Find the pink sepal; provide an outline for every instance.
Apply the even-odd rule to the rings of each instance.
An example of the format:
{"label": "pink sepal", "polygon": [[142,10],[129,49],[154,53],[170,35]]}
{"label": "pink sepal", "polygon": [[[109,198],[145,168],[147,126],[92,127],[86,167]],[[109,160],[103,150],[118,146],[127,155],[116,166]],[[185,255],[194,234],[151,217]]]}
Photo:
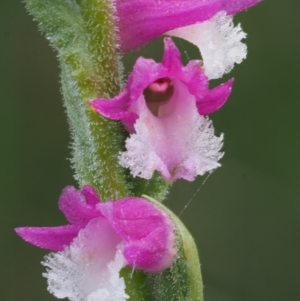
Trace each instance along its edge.
{"label": "pink sepal", "polygon": [[199,114],[203,115],[207,115],[212,113],[219,109],[224,105],[228,98],[231,93],[232,87],[234,80],[235,79],[231,79],[226,82],[215,88],[209,91],[201,101],[196,102]]}
{"label": "pink sepal", "polygon": [[73,240],[77,236],[80,229],[76,226],[72,225],[65,225],[67,226],[51,227],[20,227],[15,229],[16,233],[25,241],[34,245],[41,248],[50,250],[55,251],[63,251],[64,247],[70,245]]}
{"label": "pink sepal", "polygon": [[125,90],[119,94],[121,95],[116,96],[116,97],[109,100],[103,99],[96,99],[90,102],[91,107],[96,111],[102,115],[110,119],[117,120],[122,120],[123,124],[128,132],[133,132],[134,130],[133,125],[138,117],[137,113],[127,111],[128,107],[128,95],[126,90]]}
{"label": "pink sepal", "polygon": [[98,196],[98,194],[96,190],[91,186],[87,185],[85,185],[81,190],[81,192],[85,198],[86,204],[92,206],[90,207],[95,207],[101,200]]}
{"label": "pink sepal", "polygon": [[79,225],[83,228],[92,218],[101,216],[101,213],[94,207],[101,200],[97,199],[97,194],[94,189],[90,186],[84,186],[83,191],[78,191],[72,186],[67,186],[63,191],[59,199],[59,203],[58,204],[59,208],[64,214],[69,223],[75,225]]}
{"label": "pink sepal", "polygon": [[64,247],[70,245],[74,238],[78,236],[79,231],[85,227],[89,223],[91,219],[98,217],[103,217],[100,211],[96,210],[96,206],[100,200],[94,188],[90,186],[84,186],[81,191],[77,191],[73,186],[68,186],[64,188],[59,199],[59,208],[64,214],[71,225],[55,227],[23,227],[15,229],[16,233],[26,241],[36,246],[54,251],[62,251]]}

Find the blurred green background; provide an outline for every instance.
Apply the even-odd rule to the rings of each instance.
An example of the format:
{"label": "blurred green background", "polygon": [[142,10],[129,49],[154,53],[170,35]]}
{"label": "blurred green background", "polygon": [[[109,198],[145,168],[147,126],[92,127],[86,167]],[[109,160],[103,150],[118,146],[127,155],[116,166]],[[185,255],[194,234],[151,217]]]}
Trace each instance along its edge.
{"label": "blurred green background", "polygon": [[[235,20],[242,23],[243,30],[247,32],[248,58],[227,77],[234,76],[236,80],[231,98],[223,109],[212,116],[217,133],[225,132],[225,156],[222,160],[223,166],[217,170],[202,184],[204,177],[192,183],[181,181],[176,182],[166,202],[182,219],[195,237],[200,253],[204,280],[206,301],[268,301],[299,300],[300,284],[300,236],[300,162],[299,121],[300,101],[299,97],[300,43],[299,37],[300,21],[299,15],[300,5],[299,0],[265,0],[262,4],[236,16]],[[25,11],[23,3],[16,0],[2,0],[0,4],[0,77],[1,115],[0,121],[1,145],[0,167],[1,179],[1,208],[0,212],[1,234],[0,301],[44,301],[57,300],[46,291],[46,281],[41,275],[43,267],[39,264],[46,252],[23,242],[13,232],[13,227],[29,225],[59,225],[65,222],[57,207],[58,196],[65,185],[75,184],[70,166],[70,140],[60,92],[58,62],[46,39],[37,31],[37,25]],[[157,58],[161,57],[162,43],[159,39],[140,51],[124,57],[127,74],[138,55],[151,56],[155,50]],[[186,43],[176,40],[185,58],[199,58],[197,51]]]}

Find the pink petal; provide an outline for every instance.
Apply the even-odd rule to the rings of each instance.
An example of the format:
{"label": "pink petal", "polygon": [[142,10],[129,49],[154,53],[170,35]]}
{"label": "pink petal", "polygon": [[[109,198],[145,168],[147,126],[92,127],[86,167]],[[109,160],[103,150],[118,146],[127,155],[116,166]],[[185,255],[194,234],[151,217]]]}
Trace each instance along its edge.
{"label": "pink petal", "polygon": [[116,3],[117,16],[119,21],[119,29],[121,44],[121,50],[126,51],[135,49],[155,38],[160,36],[170,30],[205,21],[209,19],[219,11],[224,10],[229,14],[233,14],[245,9],[256,4],[262,0],[162,0],[117,0]]}
{"label": "pink petal", "polygon": [[129,265],[133,267],[138,269],[142,269],[148,272],[160,272],[170,267],[173,261],[176,254],[176,249],[174,246],[174,241],[168,237],[168,232],[164,227],[154,229],[148,236],[143,239],[133,241],[129,241],[125,246],[123,253]]}
{"label": "pink petal", "polygon": [[84,195],[86,202],[86,204],[92,206],[90,207],[95,207],[100,201],[100,199],[97,192],[92,186],[86,185],[81,189],[81,193]]}
{"label": "pink petal", "polygon": [[167,68],[169,72],[173,75],[173,77],[181,76],[182,74],[183,65],[181,61],[181,54],[171,38],[165,38],[164,41],[164,53],[162,61],[162,65],[166,68]]}
{"label": "pink petal", "polygon": [[[91,190],[91,188],[85,188],[83,194],[81,191],[77,191],[73,186],[67,186],[63,191],[59,199],[59,209],[63,212],[69,223],[76,225],[80,225],[83,227],[92,219],[101,215],[99,211],[98,212],[93,204],[97,202],[96,201],[95,197],[96,192]],[[85,195],[87,195],[90,204],[87,205]]]}
{"label": "pink petal", "polygon": [[157,228],[158,225],[164,222],[165,217],[161,213],[154,205],[148,202],[141,198],[127,198],[119,200],[118,202],[108,202],[100,204],[101,211],[110,221],[114,226],[116,230],[122,237],[125,241],[129,241],[133,238],[136,239],[140,239],[148,235],[152,231]]}
{"label": "pink petal", "polygon": [[129,265],[141,269],[151,272],[155,272],[160,271],[170,266],[176,253],[175,242],[174,226],[169,217],[160,209],[155,205],[144,199],[135,197],[120,199],[118,202],[106,202],[99,205],[101,211],[124,241],[124,255]]}
{"label": "pink petal", "polygon": [[70,245],[74,238],[77,236],[80,229],[78,226],[66,225],[68,226],[50,227],[22,227],[14,229],[21,238],[30,243],[41,248],[48,249],[54,251],[63,251],[64,247]]}

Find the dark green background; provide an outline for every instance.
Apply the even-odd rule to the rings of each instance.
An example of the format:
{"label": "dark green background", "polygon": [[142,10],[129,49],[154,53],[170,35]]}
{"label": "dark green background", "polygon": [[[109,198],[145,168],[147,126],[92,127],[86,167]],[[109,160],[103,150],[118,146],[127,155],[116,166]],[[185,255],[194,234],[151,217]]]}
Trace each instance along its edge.
{"label": "dark green background", "polygon": [[[195,193],[200,190],[181,216],[196,239],[201,256],[206,301],[268,301],[299,300],[300,284],[300,198],[300,172],[299,69],[300,38],[299,0],[268,0],[235,18],[247,33],[248,59],[230,73],[236,80],[231,98],[223,109],[212,116],[217,133],[225,132],[225,156],[222,160],[223,166],[213,173],[202,187],[202,178],[192,183],[181,181],[176,182],[166,203],[179,214]],[[68,160],[70,156],[68,128],[61,99],[57,61],[45,38],[37,30],[37,26],[26,13],[23,4],[15,0],[2,0],[0,4],[0,46],[1,152],[0,161],[1,183],[1,208],[0,212],[1,234],[0,301],[40,301],[55,300],[46,290],[46,281],[41,275],[43,268],[39,263],[46,252],[23,242],[13,232],[13,227],[29,225],[59,225],[65,222],[57,207],[57,199],[63,187],[74,182]],[[183,42],[178,42],[184,58],[197,58],[196,49]],[[143,55],[151,56],[155,48],[157,58],[161,56],[161,39],[142,51]],[[131,68],[137,53],[125,57],[127,71]]]}

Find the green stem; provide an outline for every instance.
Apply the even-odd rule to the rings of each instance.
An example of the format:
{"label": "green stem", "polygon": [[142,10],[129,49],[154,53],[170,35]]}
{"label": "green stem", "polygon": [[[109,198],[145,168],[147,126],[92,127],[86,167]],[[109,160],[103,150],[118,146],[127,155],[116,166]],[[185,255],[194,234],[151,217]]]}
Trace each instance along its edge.
{"label": "green stem", "polygon": [[113,8],[109,0],[100,1],[96,0],[82,0],[78,1],[72,0],[25,0],[28,9],[39,23],[41,28],[45,32],[53,47],[57,50],[62,70],[61,78],[63,95],[73,138],[73,156],[72,160],[76,178],[81,186],[87,184],[94,186],[98,191],[102,199],[116,199],[129,195],[129,189],[127,183],[124,169],[119,166],[117,156],[124,143],[123,131],[120,124],[102,117],[92,111],[88,104],[89,100],[99,97],[110,97],[117,94],[120,88],[120,61],[116,49],[117,44],[113,14]]}
{"label": "green stem", "polygon": [[152,195],[150,196],[160,202],[164,201],[172,185],[172,182],[164,180],[159,172],[155,171],[151,179],[150,180],[146,180],[138,177],[130,180],[133,184],[133,186],[132,191],[133,195],[140,196],[144,194],[147,195]]}

